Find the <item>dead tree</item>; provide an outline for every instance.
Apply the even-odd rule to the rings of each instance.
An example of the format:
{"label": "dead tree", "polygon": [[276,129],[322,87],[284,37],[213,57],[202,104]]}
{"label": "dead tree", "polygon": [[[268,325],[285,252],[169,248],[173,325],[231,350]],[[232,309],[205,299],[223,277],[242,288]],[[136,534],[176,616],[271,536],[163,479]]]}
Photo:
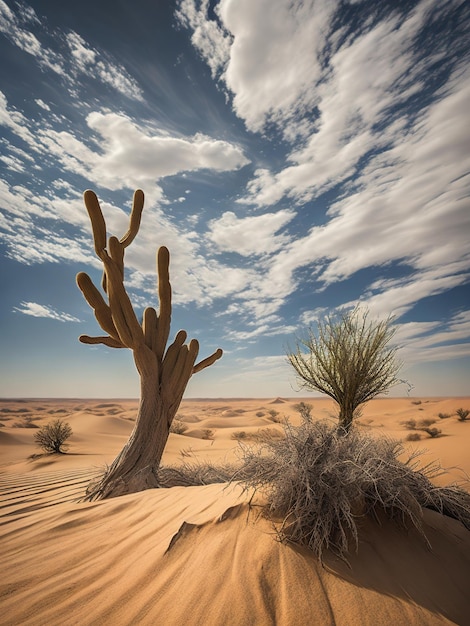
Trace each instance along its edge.
{"label": "dead tree", "polygon": [[83,335],[78,339],[85,344],[102,344],[114,348],[128,348],[132,350],[136,367],[141,378],[141,393],[139,407],[134,429],[127,443],[101,479],[88,487],[86,499],[91,500],[108,498],[140,491],[159,486],[157,472],[169,434],[169,429],[178,409],[188,382],[192,375],[211,365],[222,356],[222,349],[218,350],[204,360],[196,363],[199,347],[198,341],[193,339],[186,345],[187,334],[183,329],[178,332],[173,342],[167,347],[171,317],[171,287],[169,277],[169,250],[165,247],[160,247],[157,254],[159,312],[150,307],[144,310],[142,325],[138,319],[124,285],[124,249],[131,244],[139,230],[144,200],[144,193],[140,189],[134,193],[133,204],[128,231],[120,240],[113,236],[106,240],[106,224],[97,197],[93,191],[87,190],[84,194],[84,200],[92,225],[95,252],[104,265],[102,287],[108,302],[86,273],[80,272],[77,276],[77,283],[89,305],[93,308],[96,319],[106,335],[94,337]]}

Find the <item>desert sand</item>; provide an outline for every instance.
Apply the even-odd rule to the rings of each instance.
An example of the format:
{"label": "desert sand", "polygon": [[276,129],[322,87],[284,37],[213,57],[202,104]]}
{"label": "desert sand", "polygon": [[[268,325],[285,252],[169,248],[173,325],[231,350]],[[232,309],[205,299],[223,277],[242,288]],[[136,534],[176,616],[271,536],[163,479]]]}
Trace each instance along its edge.
{"label": "desert sand", "polygon": [[[352,553],[347,564],[328,554],[323,568],[308,550],[280,543],[271,524],[236,483],[158,489],[93,503],[80,501],[90,480],[115,458],[130,434],[137,407],[137,400],[5,400],[0,400],[0,554],[3,574],[0,578],[0,625],[91,625],[216,626],[397,625],[470,624],[470,534],[459,522],[426,510],[424,517],[429,545],[413,530],[399,530],[391,522],[362,520],[358,554]],[[238,440],[265,428],[281,429],[275,421],[287,417],[296,424],[300,418],[294,407],[302,398],[184,400],[177,416],[188,428],[183,434],[171,434],[162,463],[173,466],[186,460],[235,461],[239,452]],[[470,397],[377,399],[365,406],[358,426],[375,435],[404,440],[411,433],[402,423],[407,420],[434,420],[442,435],[433,439],[423,432],[420,441],[404,442],[408,449],[426,449],[422,462],[437,460],[451,471],[437,480],[442,484],[464,480],[470,473],[470,421],[459,422],[454,411],[470,407]],[[34,428],[60,416],[74,429],[67,455],[41,455],[33,440]],[[333,419],[335,410],[332,400],[309,398],[315,419]]]}

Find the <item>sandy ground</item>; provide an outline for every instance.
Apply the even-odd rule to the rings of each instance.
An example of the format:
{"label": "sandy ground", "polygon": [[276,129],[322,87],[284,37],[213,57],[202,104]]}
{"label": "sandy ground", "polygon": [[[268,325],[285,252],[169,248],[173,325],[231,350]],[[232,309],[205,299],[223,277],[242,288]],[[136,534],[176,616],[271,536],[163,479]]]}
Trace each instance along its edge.
{"label": "sandy ground", "polygon": [[[96,503],[79,502],[89,481],[120,451],[132,430],[137,407],[136,400],[27,400],[0,400],[0,616],[0,625],[131,625],[184,626],[307,625],[470,624],[468,577],[470,570],[470,535],[457,521],[426,511],[426,534],[432,549],[412,531],[397,530],[390,522],[362,522],[359,552],[349,557],[349,566],[328,555],[323,568],[308,551],[278,543],[272,528],[237,485],[217,485],[153,490]],[[470,472],[470,421],[460,422],[454,412],[459,408],[470,409],[470,397],[379,399],[367,404],[359,421],[360,427],[374,435],[401,439],[408,449],[426,449],[422,462],[437,460],[451,472],[437,480],[442,484],[463,480]],[[302,399],[300,398],[184,400],[177,417],[186,427],[184,434],[171,434],[162,463],[175,464],[188,460],[234,461],[239,453],[237,441],[266,428],[281,429],[276,422],[287,417],[295,424],[300,419],[295,406]],[[33,439],[35,428],[58,417],[67,421],[74,431],[67,455],[39,455]],[[334,402],[310,397],[314,418],[334,419]],[[435,439],[404,424],[411,419],[442,431]],[[422,436],[418,441],[406,442],[410,434]]]}

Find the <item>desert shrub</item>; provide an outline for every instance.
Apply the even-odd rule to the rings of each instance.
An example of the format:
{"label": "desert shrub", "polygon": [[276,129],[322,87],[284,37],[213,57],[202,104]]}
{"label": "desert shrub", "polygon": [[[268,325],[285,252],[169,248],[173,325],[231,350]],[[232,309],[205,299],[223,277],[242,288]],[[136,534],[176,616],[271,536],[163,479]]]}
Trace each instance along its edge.
{"label": "desert shrub", "polygon": [[444,473],[436,463],[419,468],[415,459],[419,452],[414,452],[405,463],[397,459],[404,450],[400,443],[383,438],[373,438],[355,429],[345,436],[325,422],[305,422],[298,427],[285,424],[285,439],[267,442],[262,446],[243,446],[243,464],[234,477],[250,489],[260,490],[266,498],[266,510],[269,515],[282,521],[278,527],[278,533],[282,540],[308,546],[321,560],[324,550],[329,549],[344,558],[352,541],[358,547],[357,519],[365,515],[376,517],[382,510],[389,517],[404,525],[409,522],[422,532],[422,507],[430,508],[458,519],[470,530],[470,494],[457,486],[441,487],[433,485],[430,479]]}
{"label": "desert shrub", "polygon": [[183,434],[188,430],[188,426],[180,420],[176,419],[175,418],[170,426],[170,433],[179,434]]}
{"label": "desert shrub", "polygon": [[231,439],[240,440],[246,440],[248,437],[246,431],[236,431],[232,433],[231,438]]}
{"label": "desert shrub", "polygon": [[446,413],[442,413],[442,412],[438,414],[438,417],[441,419],[446,419],[451,417],[451,415]]}
{"label": "desert shrub", "polygon": [[248,440],[262,443],[268,440],[275,439],[279,439],[284,437],[284,433],[276,429],[270,428],[265,428],[259,429],[255,432],[237,431],[232,434],[231,438],[242,442]]}
{"label": "desert shrub", "polygon": [[422,401],[420,400],[414,400],[416,401],[411,401],[411,404],[415,405],[419,405],[422,404]]}
{"label": "desert shrub", "polygon": [[206,461],[195,461],[193,462],[185,461],[181,466],[161,466],[158,470],[157,478],[161,487],[188,486],[197,486],[218,483],[222,483],[229,482],[233,477],[236,471],[236,466],[228,463],[216,465]]}
{"label": "desert shrub", "polygon": [[266,414],[262,411],[258,411],[256,414],[256,416],[260,418],[264,416]]}
{"label": "desert shrub", "polygon": [[470,410],[460,408],[458,409],[457,409],[456,413],[458,417],[459,421],[466,421],[470,413]]}
{"label": "desert shrub", "polygon": [[[442,434],[442,430],[435,428],[430,428],[431,425],[435,423],[435,420],[427,418],[429,419],[424,419],[417,423],[415,419],[411,419],[401,422],[404,427],[411,430],[419,430],[425,432],[431,436],[432,438],[436,438]],[[419,440],[417,439],[411,438],[410,439],[411,435],[407,437],[407,441]]]}
{"label": "desert shrub", "polygon": [[302,420],[307,421],[311,421],[312,417],[311,414],[312,409],[312,405],[304,402],[303,401],[293,406],[295,407],[294,408],[300,415]]}
{"label": "desert shrub", "polygon": [[418,433],[417,432],[415,433],[409,433],[405,439],[406,441],[410,441],[410,442],[414,441],[418,441],[421,440],[422,436]]}
{"label": "desert shrub", "polygon": [[281,418],[278,416],[280,415],[278,411],[274,409],[270,409],[268,412],[269,414],[269,418],[272,422],[276,423],[280,423],[281,422]]}
{"label": "desert shrub", "polygon": [[203,429],[202,433],[201,438],[207,440],[213,439],[214,435],[214,431],[211,429],[210,429],[206,428],[208,429]]}
{"label": "desert shrub", "polygon": [[439,437],[442,433],[441,429],[426,427],[424,427],[419,429],[420,430],[427,433],[428,434],[433,438]]}
{"label": "desert shrub", "polygon": [[426,418],[421,420],[418,422],[418,427],[423,428],[428,427],[437,422],[435,421],[437,420],[430,418]]}
{"label": "desert shrub", "polygon": [[344,314],[337,320],[328,317],[324,322],[318,322],[316,332],[310,328],[306,338],[297,339],[296,349],[287,353],[288,359],[295,371],[300,385],[308,390],[321,392],[332,398],[339,405],[339,428],[344,434],[348,432],[359,407],[379,394],[387,392],[391,387],[400,382],[396,376],[401,365],[396,361],[396,348],[388,348],[395,331],[392,326],[392,318],[376,322],[368,320],[368,313],[357,308],[352,311]]}
{"label": "desert shrub", "polygon": [[37,445],[43,449],[46,453],[64,453],[67,447],[64,442],[73,434],[72,429],[69,424],[59,419],[57,419],[41,427],[38,432],[34,434],[34,439]]}
{"label": "desert shrub", "polygon": [[35,423],[34,422],[32,417],[25,417],[23,420],[12,423],[12,427],[17,428],[39,428],[39,426]]}

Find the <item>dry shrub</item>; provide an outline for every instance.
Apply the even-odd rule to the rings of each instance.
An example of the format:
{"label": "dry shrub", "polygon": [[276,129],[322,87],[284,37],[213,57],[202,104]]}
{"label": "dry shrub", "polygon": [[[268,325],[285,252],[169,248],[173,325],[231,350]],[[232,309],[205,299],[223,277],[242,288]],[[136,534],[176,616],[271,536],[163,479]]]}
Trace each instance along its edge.
{"label": "dry shrub", "polygon": [[303,402],[303,401],[293,406],[295,407],[293,407],[300,415],[302,420],[309,421],[312,419],[311,410],[312,412],[312,405],[308,403]]}
{"label": "dry shrub", "polygon": [[466,421],[468,417],[470,414],[470,410],[460,408],[458,409],[457,409],[456,413],[458,417],[459,421]]}
{"label": "dry shrub", "polygon": [[418,427],[423,428],[428,427],[437,422],[435,421],[437,420],[430,418],[424,418],[426,419],[421,419],[418,423]]}
{"label": "dry shrub", "polygon": [[208,429],[203,429],[202,434],[202,439],[211,440],[214,438],[214,431],[211,429],[206,428]]}
{"label": "dry shrub", "polygon": [[405,439],[405,440],[410,442],[414,441],[418,441],[422,438],[420,434],[418,433],[409,433]]}
{"label": "dry shrub", "polygon": [[245,440],[251,437],[245,432],[247,431],[236,431],[232,433],[231,438],[231,439],[238,440]]}
{"label": "dry shrub", "polygon": [[39,431],[34,435],[34,439],[37,445],[43,449],[46,453],[64,453],[67,447],[65,441],[73,434],[72,429],[69,424],[59,419],[57,419],[41,427]]}
{"label": "dry shrub", "polygon": [[215,465],[206,461],[195,461],[193,462],[185,461],[181,466],[161,466],[158,470],[157,476],[160,486],[167,488],[177,486],[198,486],[216,483],[222,483],[229,482],[232,478],[236,470],[234,465],[227,463],[228,464]]}
{"label": "dry shrub", "polygon": [[170,433],[178,434],[182,435],[183,434],[188,430],[188,426],[178,419],[174,419],[170,426]]}
{"label": "dry shrub", "polygon": [[424,427],[419,429],[430,435],[431,438],[435,438],[439,437],[442,433],[443,432],[439,429],[435,428]]}
{"label": "dry shrub", "polygon": [[281,423],[282,419],[279,415],[279,412],[273,409],[272,409],[268,411],[269,415],[269,420],[275,423]]}
{"label": "dry shrub", "polygon": [[15,422],[12,425],[13,428],[32,428],[36,429],[40,427],[38,425],[34,423],[33,418],[28,416],[23,419],[23,420]]}
{"label": "dry shrub", "polygon": [[420,452],[413,453],[405,464],[397,459],[404,450],[400,443],[383,438],[373,438],[353,428],[347,436],[339,434],[337,429],[324,422],[304,422],[300,427],[285,424],[285,438],[279,441],[271,440],[258,447],[243,446],[244,456],[243,465],[233,478],[242,482],[247,489],[260,490],[266,497],[268,514],[283,520],[278,529],[280,539],[307,546],[321,559],[323,552],[329,549],[344,558],[352,541],[358,547],[357,519],[365,515],[377,516],[381,511],[404,526],[409,522],[422,533],[422,508],[426,507],[460,520],[470,530],[470,494],[457,486],[440,487],[433,484],[431,479],[445,472],[435,462],[419,468],[416,458]]}
{"label": "dry shrub", "polygon": [[438,417],[441,419],[446,419],[451,417],[451,415],[447,413],[442,413],[442,412],[438,414]]}
{"label": "dry shrub", "polygon": [[236,431],[232,433],[231,438],[241,442],[249,440],[262,443],[273,439],[278,440],[284,437],[284,433],[276,429],[271,428],[267,428],[259,429],[256,432]]}

